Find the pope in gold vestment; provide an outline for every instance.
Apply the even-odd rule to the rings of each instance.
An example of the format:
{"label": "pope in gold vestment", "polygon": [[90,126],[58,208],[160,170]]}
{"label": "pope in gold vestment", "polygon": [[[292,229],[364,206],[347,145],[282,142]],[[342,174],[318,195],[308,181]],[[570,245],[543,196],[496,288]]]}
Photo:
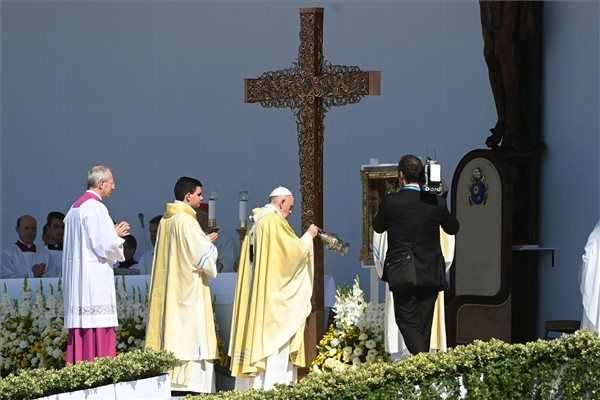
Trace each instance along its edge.
{"label": "pope in gold vestment", "polygon": [[[306,366],[304,346],[304,327],[311,310],[311,301],[313,282],[313,237],[308,231],[299,239],[285,218],[273,204],[269,204],[264,207],[253,210],[254,224],[246,236],[242,245],[234,303],[229,354],[232,361],[231,368],[232,376],[239,378],[252,378],[264,373],[269,367],[269,360],[283,353],[287,361],[296,368]],[[289,383],[289,378],[275,379],[276,383]],[[263,382],[260,386],[254,385],[249,387],[271,387]]]}

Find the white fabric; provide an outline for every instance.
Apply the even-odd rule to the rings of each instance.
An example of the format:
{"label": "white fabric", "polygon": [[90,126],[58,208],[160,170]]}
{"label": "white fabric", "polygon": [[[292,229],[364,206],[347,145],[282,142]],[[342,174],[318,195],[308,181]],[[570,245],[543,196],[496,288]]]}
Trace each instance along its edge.
{"label": "white fabric", "polygon": [[[405,344],[403,337],[399,330],[395,321],[393,295],[387,283],[385,284],[384,328],[384,344],[385,350],[389,353],[392,360],[398,360],[412,355]],[[380,233],[374,232],[372,245],[375,268],[380,278],[383,276],[383,269],[387,248],[387,232]]]}
{"label": "white fabric", "polygon": [[44,249],[44,250],[48,255],[48,262],[46,270],[44,277],[58,277],[62,276],[62,254],[63,254],[62,250],[58,250]]}
{"label": "white fabric", "polygon": [[[0,278],[3,279],[26,278],[32,278],[33,276],[32,268],[34,264],[43,263],[46,265],[46,271],[48,271],[48,260],[49,256],[47,252],[39,249],[35,252],[22,252],[18,246],[13,243],[9,248],[4,251],[2,255],[2,259],[0,267]],[[45,274],[44,277],[49,276]]]}
{"label": "white fabric", "polygon": [[449,282],[450,280],[450,270],[453,263],[455,252],[456,244],[456,240],[455,235],[448,235],[448,239],[447,244],[448,246],[447,251],[448,255],[449,255],[447,260],[445,256],[445,263],[446,269],[445,267],[446,281]]}
{"label": "white fabric", "polygon": [[293,195],[291,191],[288,189],[282,186],[280,186],[276,188],[270,193],[269,197],[287,196],[291,196]]}
{"label": "white fabric", "polygon": [[154,245],[150,250],[146,251],[140,258],[138,262],[135,266],[139,271],[140,275],[151,275],[152,271],[152,266],[154,254]]}
{"label": "white fabric", "polygon": [[176,391],[188,391],[200,393],[215,393],[215,386],[214,363],[212,360],[200,360],[198,361],[189,361],[178,367],[175,367],[171,374],[171,390]]}
{"label": "white fabric", "polygon": [[582,295],[583,309],[582,327],[596,333],[600,333],[600,237],[600,221],[589,236],[584,251],[582,258],[582,265],[580,281],[580,290]]}
{"label": "white fabric", "polygon": [[290,362],[289,355],[289,341],[281,347],[279,351],[267,357],[265,364],[265,370],[259,373],[254,377],[236,378],[235,383],[235,390],[239,391],[243,391],[251,389],[259,389],[268,390],[273,388],[275,384],[288,384],[297,382],[297,368]]}
{"label": "white fabric", "polygon": [[118,326],[115,290],[113,269],[111,265],[116,261],[124,261],[123,250],[123,239],[118,236],[108,211],[103,203],[92,199],[86,201],[78,208],[71,208],[64,219],[65,227],[63,253],[64,311],[64,322],[65,328],[89,328]]}

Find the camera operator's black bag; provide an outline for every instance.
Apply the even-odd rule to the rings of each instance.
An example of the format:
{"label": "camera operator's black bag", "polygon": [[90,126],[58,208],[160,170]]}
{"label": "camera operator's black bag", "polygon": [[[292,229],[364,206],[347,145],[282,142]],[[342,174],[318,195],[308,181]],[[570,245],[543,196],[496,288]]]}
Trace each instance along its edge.
{"label": "camera operator's black bag", "polygon": [[388,283],[390,290],[406,291],[418,287],[420,288],[443,289],[445,280],[444,275],[444,260],[441,254],[427,261],[415,257],[414,251],[412,243],[403,243],[390,249],[386,255],[384,266],[382,279]]}
{"label": "camera operator's black bag", "polygon": [[387,252],[385,260],[382,279],[388,283],[390,290],[406,290],[411,289],[417,286],[417,270],[414,252],[410,243],[405,243],[398,247],[396,247]]}

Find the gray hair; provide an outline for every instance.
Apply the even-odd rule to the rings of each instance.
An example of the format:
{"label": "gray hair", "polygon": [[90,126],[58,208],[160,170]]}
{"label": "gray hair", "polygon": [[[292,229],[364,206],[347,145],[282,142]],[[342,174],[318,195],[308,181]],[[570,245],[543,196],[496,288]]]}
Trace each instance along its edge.
{"label": "gray hair", "polygon": [[102,181],[106,181],[111,174],[111,170],[107,167],[103,165],[95,165],[88,171],[87,176],[87,188],[89,189],[97,187]]}
{"label": "gray hair", "polygon": [[273,196],[269,198],[270,203],[273,204],[277,204],[286,198],[292,197],[294,196],[286,195],[282,195],[278,196]]}

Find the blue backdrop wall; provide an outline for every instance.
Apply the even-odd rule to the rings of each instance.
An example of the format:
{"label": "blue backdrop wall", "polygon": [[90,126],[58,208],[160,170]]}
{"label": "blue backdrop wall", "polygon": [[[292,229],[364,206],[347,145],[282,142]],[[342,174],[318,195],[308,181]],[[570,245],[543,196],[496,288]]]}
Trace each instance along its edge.
{"label": "blue backdrop wall", "polygon": [[[262,205],[273,186],[286,185],[298,194],[299,178],[295,122],[291,111],[266,109],[243,103],[243,78],[258,76],[263,71],[288,67],[298,54],[299,8],[318,4],[308,2],[67,2],[2,1],[2,29],[1,243],[14,242],[14,220],[23,213],[35,215],[41,225],[48,210],[65,210],[84,188],[85,171],[94,163],[105,163],[113,167],[118,189],[108,203],[114,218],[130,220],[138,238],[143,237],[136,215],[143,212],[147,219],[162,212],[177,177],[188,174],[204,181],[206,192],[219,192],[217,216],[225,236],[235,237],[238,191],[249,190],[251,207]],[[325,2],[325,53],[328,61],[382,71],[382,96],[363,99],[359,104],[335,109],[327,114],[325,138],[325,226],[350,242],[353,250],[344,259],[327,254],[326,269],[340,283],[350,283],[355,273],[368,280],[358,261],[361,236],[361,205],[360,166],[375,157],[382,162],[396,162],[402,153],[433,154],[443,163],[445,179],[451,179],[453,169],[465,153],[481,146],[496,118],[484,60],[477,2],[398,2]],[[540,321],[551,318],[579,318],[581,309],[577,283],[577,263],[586,237],[598,217],[599,202],[598,187],[598,115],[599,3],[551,2],[545,7],[544,139],[549,147],[543,166],[542,245],[557,247],[557,266],[553,269],[541,262]],[[299,230],[299,215],[292,216],[292,224]],[[582,180],[574,169],[586,172]]]}

